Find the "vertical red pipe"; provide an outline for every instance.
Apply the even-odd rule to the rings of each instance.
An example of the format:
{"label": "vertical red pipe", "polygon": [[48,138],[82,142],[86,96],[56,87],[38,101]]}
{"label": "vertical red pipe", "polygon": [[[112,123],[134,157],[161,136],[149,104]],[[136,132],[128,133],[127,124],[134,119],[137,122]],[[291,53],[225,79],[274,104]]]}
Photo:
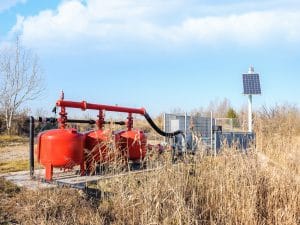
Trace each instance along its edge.
{"label": "vertical red pipe", "polygon": [[101,130],[102,130],[104,123],[104,114],[103,110],[99,110],[98,118],[99,118],[96,123],[97,123],[98,129]]}
{"label": "vertical red pipe", "polygon": [[128,113],[127,122],[127,127],[128,131],[131,131],[133,127],[133,120],[132,113]]}

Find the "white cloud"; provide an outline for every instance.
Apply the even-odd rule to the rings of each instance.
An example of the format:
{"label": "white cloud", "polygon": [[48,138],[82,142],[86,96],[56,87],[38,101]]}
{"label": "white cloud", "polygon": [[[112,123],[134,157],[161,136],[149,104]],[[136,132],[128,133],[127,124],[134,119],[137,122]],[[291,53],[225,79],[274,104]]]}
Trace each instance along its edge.
{"label": "white cloud", "polygon": [[[218,17],[191,18],[184,21],[181,25],[177,26],[173,29],[174,37],[179,41],[197,41],[207,43],[221,41],[219,42],[227,41],[237,42],[241,44],[255,44],[273,40],[288,41],[300,40],[300,14],[298,13],[277,11],[270,12],[252,12],[239,15],[231,15]],[[171,36],[169,32],[166,36]]]}
{"label": "white cloud", "polygon": [[29,45],[46,46],[56,45],[63,46],[74,43],[96,43],[108,45],[113,45],[126,40],[134,40],[150,42],[157,44],[183,45],[192,43],[195,44],[223,44],[229,42],[250,45],[254,44],[267,43],[272,41],[283,42],[300,41],[300,9],[268,10],[261,11],[243,12],[239,14],[229,13],[224,15],[202,16],[195,13],[189,17],[183,15],[178,15],[178,19],[171,20],[168,16],[181,11],[179,10],[186,4],[181,0],[165,0],[167,1],[151,0],[138,1],[132,0],[88,0],[86,3],[78,0],[63,1],[56,10],[51,10],[41,11],[37,16],[25,17],[18,16],[17,24],[11,30],[12,33],[20,32],[24,42]]}
{"label": "white cloud", "polygon": [[11,8],[20,3],[24,3],[22,4],[26,3],[27,0],[1,0],[0,3],[0,13]]}

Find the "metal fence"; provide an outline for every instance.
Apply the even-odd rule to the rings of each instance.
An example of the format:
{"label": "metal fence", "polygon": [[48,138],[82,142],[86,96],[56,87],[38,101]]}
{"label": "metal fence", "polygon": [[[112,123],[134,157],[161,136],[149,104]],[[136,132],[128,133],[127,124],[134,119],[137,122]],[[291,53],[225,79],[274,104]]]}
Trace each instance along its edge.
{"label": "metal fence", "polygon": [[[173,132],[177,130],[181,130],[184,131],[186,139],[184,144],[189,148],[193,150],[200,146],[195,146],[195,137],[197,140],[201,140],[201,145],[205,146],[205,148],[209,148],[215,154],[219,152],[223,145],[227,145],[231,147],[235,144],[239,148],[243,150],[249,148],[250,144],[255,141],[255,137],[254,133],[243,132],[242,128],[238,125],[240,125],[237,120],[228,118],[219,118],[196,116],[191,116],[186,113],[180,114],[176,114],[164,113],[164,131],[169,132]],[[177,137],[173,139],[165,139],[165,141],[175,145],[182,145],[182,141],[183,141],[181,137]]]}
{"label": "metal fence", "polygon": [[214,148],[217,154],[219,152],[222,147],[227,146],[231,148],[234,147],[241,150],[246,151],[251,145],[255,143],[255,134],[250,132],[215,132],[214,139]]}
{"label": "metal fence", "polygon": [[171,114],[165,113],[164,116],[164,131],[167,132],[172,132],[177,130],[181,130],[184,131],[185,135],[187,136],[193,132],[197,134],[203,138],[211,138],[212,130],[212,128],[215,124],[215,119],[209,117],[195,116],[190,116],[185,113],[186,114]]}

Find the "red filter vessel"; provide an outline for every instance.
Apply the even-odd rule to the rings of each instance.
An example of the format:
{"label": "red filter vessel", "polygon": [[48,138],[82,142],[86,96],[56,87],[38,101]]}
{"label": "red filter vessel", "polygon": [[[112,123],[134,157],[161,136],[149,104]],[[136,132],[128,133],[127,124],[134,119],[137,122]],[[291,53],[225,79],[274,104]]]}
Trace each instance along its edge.
{"label": "red filter vessel", "polygon": [[90,131],[90,132],[86,134],[85,145],[86,152],[85,153],[85,161],[87,165],[88,168],[90,164],[95,163],[101,163],[109,161],[110,157],[108,154],[108,147],[107,145],[111,135],[110,136],[111,131],[109,130],[98,130],[94,131]]}
{"label": "red filter vessel", "polygon": [[53,172],[53,167],[68,169],[72,168],[76,165],[80,165],[82,174],[84,171],[83,153],[84,139],[84,135],[78,133],[76,129],[55,129],[40,133],[38,137],[38,144],[36,153],[39,162],[45,167],[46,171],[46,180],[48,181],[52,180]]}
{"label": "red filter vessel", "polygon": [[116,133],[115,136],[116,145],[118,149],[125,158],[129,160],[136,161],[144,159],[147,152],[146,143],[147,145],[147,140],[146,136],[143,131],[137,130],[124,130]]}

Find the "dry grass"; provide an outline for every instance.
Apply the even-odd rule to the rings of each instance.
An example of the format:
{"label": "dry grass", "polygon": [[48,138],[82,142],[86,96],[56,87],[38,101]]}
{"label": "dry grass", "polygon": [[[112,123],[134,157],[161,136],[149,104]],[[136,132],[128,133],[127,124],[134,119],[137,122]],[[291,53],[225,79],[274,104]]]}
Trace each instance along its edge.
{"label": "dry grass", "polygon": [[28,138],[26,137],[22,137],[14,135],[0,135],[0,147],[10,146],[14,145],[12,146],[23,144],[28,142]]}
{"label": "dry grass", "polygon": [[[150,173],[134,174],[100,182],[97,187],[110,193],[106,198],[99,200],[88,199],[84,193],[74,190],[57,188],[52,190],[43,190],[36,192],[32,192],[24,190],[9,195],[8,189],[0,188],[0,194],[2,198],[0,204],[0,224],[13,222],[21,224],[149,224],[257,224],[296,224],[300,224],[300,201],[299,156],[300,147],[295,126],[295,117],[286,111],[281,112],[273,117],[265,117],[265,113],[258,114],[256,118],[257,146],[246,154],[238,152],[233,149],[224,149],[222,153],[216,157],[198,155],[193,158],[185,158],[182,162],[175,165],[171,164],[170,156],[166,154],[162,159],[166,162],[161,169]],[[0,185],[5,181],[0,180]]]}
{"label": "dry grass", "polygon": [[27,160],[16,160],[12,161],[0,162],[0,173],[6,173],[20,171],[29,170],[29,161]]}
{"label": "dry grass", "polygon": [[[50,190],[30,191],[22,190],[21,192],[12,190],[8,199],[7,195],[8,187],[3,190],[0,189],[0,194],[2,198],[0,206],[0,224],[29,224],[27,225],[36,224],[102,224],[103,221],[97,209],[90,200],[89,200],[77,190],[64,189],[60,188]],[[5,186],[10,186],[12,185],[6,182]],[[0,180],[1,185],[4,181]]]}
{"label": "dry grass", "polygon": [[300,224],[300,193],[299,182],[295,178],[293,174],[275,167],[263,165],[255,153],[246,155],[227,150],[219,157],[212,157],[198,158],[197,162],[188,164],[182,163],[176,165],[168,164],[156,172],[120,177],[99,183],[99,187],[111,193],[110,197],[97,202],[87,199],[85,195],[75,190],[63,189],[43,190],[36,192],[22,191],[10,197],[6,196],[0,205],[6,216],[0,219],[4,220],[8,218],[23,224],[162,224]]}
{"label": "dry grass", "polygon": [[279,171],[275,168],[262,167],[260,161],[255,154],[243,155],[227,151],[218,157],[206,157],[194,164],[167,165],[156,173],[129,176],[109,181],[106,184],[111,192],[115,193],[114,197],[100,204],[100,210],[106,210],[113,213],[114,217],[112,224],[229,224],[298,224],[300,216],[300,193],[299,184],[290,173]]}
{"label": "dry grass", "polygon": [[288,106],[278,106],[269,109],[265,109],[261,111],[256,119],[256,123],[257,149],[268,157],[269,161],[274,165],[281,168],[282,170],[286,170],[292,173],[296,176],[300,176],[300,147],[299,136],[300,118],[300,114],[296,108]]}

